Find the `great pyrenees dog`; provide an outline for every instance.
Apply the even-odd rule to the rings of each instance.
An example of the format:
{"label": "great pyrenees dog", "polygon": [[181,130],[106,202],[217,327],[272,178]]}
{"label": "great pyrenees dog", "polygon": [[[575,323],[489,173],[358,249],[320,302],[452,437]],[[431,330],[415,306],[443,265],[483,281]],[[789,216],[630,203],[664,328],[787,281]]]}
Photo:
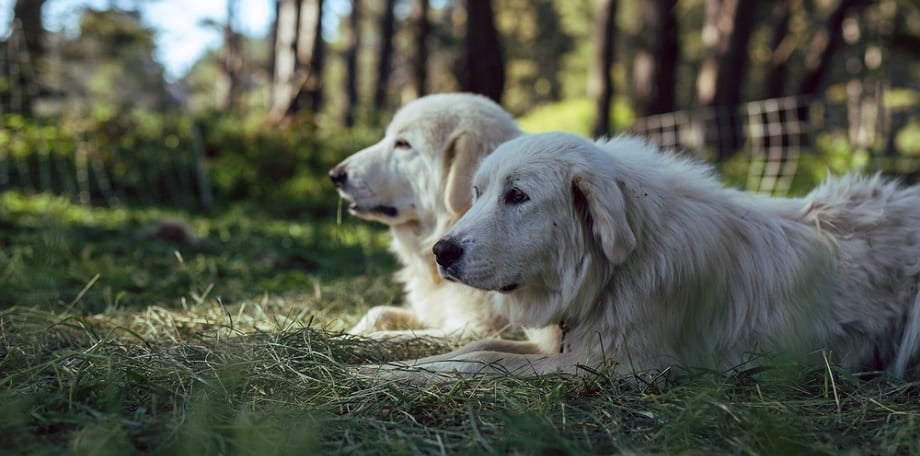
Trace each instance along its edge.
{"label": "great pyrenees dog", "polygon": [[510,322],[527,327],[559,326],[563,337],[556,349],[537,354],[520,352],[504,340],[479,341],[451,353],[378,368],[388,373],[425,381],[445,372],[531,375],[610,369],[625,374],[678,367],[728,370],[749,361],[751,354],[767,352],[831,362],[852,369],[886,369],[900,377],[917,365],[920,334],[920,186],[904,188],[881,178],[851,175],[827,181],[803,198],[786,199],[762,197],[722,187],[708,166],[661,150],[636,137],[620,137],[595,143],[564,133],[524,136],[506,143],[486,157],[473,179],[474,205],[433,247],[441,276],[479,290],[499,292],[508,307]]}
{"label": "great pyrenees dog", "polygon": [[456,339],[472,339],[497,334],[508,328],[507,317],[492,293],[445,281],[438,273],[431,247],[467,210],[472,202],[471,179],[482,158],[502,143],[522,134],[510,115],[497,104],[485,97],[471,94],[457,93],[430,95],[407,104],[397,112],[379,142],[352,155],[329,171],[329,175],[342,198],[349,202],[348,210],[353,215],[388,225],[392,236],[391,248],[403,266],[396,277],[404,283],[407,307],[374,306],[349,332],[356,334],[395,339],[425,336]]}

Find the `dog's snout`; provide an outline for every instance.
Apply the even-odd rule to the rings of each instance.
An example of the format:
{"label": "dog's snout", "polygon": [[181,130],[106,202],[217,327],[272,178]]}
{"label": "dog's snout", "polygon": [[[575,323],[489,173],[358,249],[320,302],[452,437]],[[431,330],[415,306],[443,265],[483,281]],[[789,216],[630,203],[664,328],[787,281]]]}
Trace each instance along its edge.
{"label": "dog's snout", "polygon": [[336,187],[342,187],[345,183],[347,181],[348,175],[345,167],[340,165],[333,168],[328,173],[331,180]]}
{"label": "dog's snout", "polygon": [[463,248],[452,238],[446,237],[439,240],[433,247],[433,252],[436,258],[436,262],[442,266],[448,267],[454,264],[463,254]]}

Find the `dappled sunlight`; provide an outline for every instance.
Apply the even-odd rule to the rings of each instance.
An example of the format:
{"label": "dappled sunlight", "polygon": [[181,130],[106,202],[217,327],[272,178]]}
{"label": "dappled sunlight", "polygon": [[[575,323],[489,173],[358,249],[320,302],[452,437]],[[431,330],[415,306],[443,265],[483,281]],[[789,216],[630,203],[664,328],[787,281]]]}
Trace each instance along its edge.
{"label": "dappled sunlight", "polygon": [[[916,87],[918,7],[908,0],[741,1],[717,0],[352,1],[312,0],[181,2],[0,0],[0,453],[26,454],[724,454],[920,454],[920,381],[839,369],[835,353],[813,352],[825,362],[807,365],[770,353],[745,354],[742,364],[721,372],[674,365],[661,371],[625,372],[620,358],[574,368],[579,376],[443,375],[425,385],[407,384],[380,369],[422,369],[399,362],[449,352],[460,343],[406,331],[401,339],[346,334],[375,306],[401,307],[420,301],[472,315],[467,288],[452,282],[445,293],[428,245],[464,214],[476,162],[461,155],[478,131],[444,135],[387,125],[401,107],[429,93],[472,92],[495,100],[528,134],[562,130],[587,137],[630,133],[711,162],[722,181],[736,188],[780,196],[804,195],[830,174],[879,171],[910,184],[920,179],[920,90]],[[427,194],[399,209],[385,201],[367,205],[379,221],[399,220],[398,230],[348,214],[351,202],[336,194],[345,176],[329,169],[385,136],[396,153],[368,173],[396,173],[404,161],[414,177],[432,177]],[[395,232],[418,241],[410,247],[432,288],[404,287],[394,274],[401,265]],[[446,200],[451,214],[438,218],[436,235],[415,218],[427,200]],[[467,109],[451,104],[444,118],[427,113],[437,128]],[[387,324],[404,329],[416,322],[395,312]],[[363,192],[378,198],[388,190],[365,182]],[[444,159],[428,163],[418,157],[425,148]]]}
{"label": "dappled sunlight", "polygon": [[[862,433],[870,432],[890,451],[916,452],[916,385],[857,379],[833,368],[761,369],[726,374],[703,372],[677,384],[648,384],[599,372],[576,379],[560,376],[525,379],[506,377],[450,380],[422,387],[352,376],[348,366],[422,355],[446,349],[419,341],[396,344],[345,336],[314,321],[292,321],[305,314],[293,312],[286,319],[275,314],[299,299],[287,303],[271,300],[226,307],[206,304],[183,311],[151,308],[127,320],[121,316],[71,317],[24,309],[0,310],[0,340],[2,344],[0,424],[6,430],[30,416],[44,421],[65,420],[56,425],[66,436],[57,444],[124,452],[130,443],[153,446],[163,432],[171,437],[158,446],[185,454],[192,447],[208,453],[232,440],[242,439],[241,448],[311,448],[328,453],[356,447],[400,451],[411,448],[421,452],[465,452],[471,447],[511,453],[522,446],[552,450],[576,444],[593,453],[613,453],[630,446],[663,453],[688,451],[771,452],[834,452],[844,447],[864,445]],[[2,440],[26,452],[48,445],[37,434],[8,432]],[[267,330],[255,330],[256,321],[270,322]],[[144,333],[144,324],[157,329]],[[115,420],[127,412],[131,419]]]}
{"label": "dappled sunlight", "polygon": [[[268,294],[315,292],[320,283],[349,283],[358,276],[387,278],[393,263],[386,251],[387,236],[380,227],[351,220],[340,225],[331,220],[320,223],[305,223],[243,212],[235,210],[209,217],[157,209],[97,208],[74,204],[63,198],[6,192],[0,200],[0,241],[8,246],[0,255],[0,300],[7,306],[34,306],[53,311],[88,312],[137,310],[152,305],[168,308],[179,308],[190,301],[221,299],[228,304]],[[174,238],[160,236],[156,223],[171,219],[184,220],[198,242],[192,245],[177,244]]]}

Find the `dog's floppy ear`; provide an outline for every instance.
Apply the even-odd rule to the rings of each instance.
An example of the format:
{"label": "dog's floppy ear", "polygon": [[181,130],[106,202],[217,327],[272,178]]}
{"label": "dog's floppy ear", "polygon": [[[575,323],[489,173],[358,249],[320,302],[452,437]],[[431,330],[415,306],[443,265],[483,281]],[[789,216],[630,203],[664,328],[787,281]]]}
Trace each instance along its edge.
{"label": "dog's floppy ear", "polygon": [[472,203],[472,178],[481,159],[488,151],[476,138],[472,133],[461,131],[452,136],[444,152],[445,181],[444,192],[445,203],[449,211],[456,215],[461,215],[469,209]]}
{"label": "dog's floppy ear", "polygon": [[586,170],[577,171],[572,182],[572,188],[575,207],[582,219],[587,225],[607,258],[615,265],[623,263],[636,246],[636,237],[627,219],[627,209],[622,190],[612,178],[608,181],[599,182],[596,174]]}

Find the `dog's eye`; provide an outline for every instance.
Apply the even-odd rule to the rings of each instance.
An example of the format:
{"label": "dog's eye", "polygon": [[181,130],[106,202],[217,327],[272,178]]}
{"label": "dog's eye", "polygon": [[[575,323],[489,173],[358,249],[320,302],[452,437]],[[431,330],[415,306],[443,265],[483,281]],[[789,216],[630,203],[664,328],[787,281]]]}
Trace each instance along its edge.
{"label": "dog's eye", "polygon": [[410,149],[411,147],[410,143],[404,139],[401,138],[396,140],[394,147],[397,149]]}
{"label": "dog's eye", "polygon": [[504,198],[505,204],[519,204],[529,200],[529,196],[520,190],[516,188],[512,188],[505,194]]}
{"label": "dog's eye", "polygon": [[481,192],[478,186],[473,186],[473,193],[474,199],[478,199],[481,195]]}

